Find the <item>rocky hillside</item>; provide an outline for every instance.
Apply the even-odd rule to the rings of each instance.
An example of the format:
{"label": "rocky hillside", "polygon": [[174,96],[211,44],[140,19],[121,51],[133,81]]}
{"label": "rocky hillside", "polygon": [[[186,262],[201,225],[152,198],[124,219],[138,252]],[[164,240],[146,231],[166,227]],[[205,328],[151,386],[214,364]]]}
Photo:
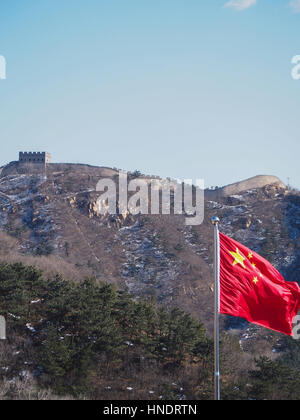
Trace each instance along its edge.
{"label": "rocky hillside", "polygon": [[0,228],[2,232],[1,260],[20,260],[40,266],[49,273],[59,271],[66,277],[76,279],[91,275],[118,285],[137,296],[153,296],[168,306],[177,305],[195,315],[204,322],[208,329],[212,330],[213,298],[212,257],[213,235],[210,219],[214,214],[220,217],[222,231],[267,257],[289,280],[300,281],[300,193],[288,190],[276,177],[258,177],[214,191],[205,191],[205,221],[200,227],[186,227],[184,216],[132,216],[128,214],[104,217],[98,214],[96,203],[98,195],[95,189],[98,181],[105,176],[117,179],[117,171],[113,169],[69,164],[52,164],[48,166],[47,173],[39,168],[12,163],[1,170],[0,181]]}

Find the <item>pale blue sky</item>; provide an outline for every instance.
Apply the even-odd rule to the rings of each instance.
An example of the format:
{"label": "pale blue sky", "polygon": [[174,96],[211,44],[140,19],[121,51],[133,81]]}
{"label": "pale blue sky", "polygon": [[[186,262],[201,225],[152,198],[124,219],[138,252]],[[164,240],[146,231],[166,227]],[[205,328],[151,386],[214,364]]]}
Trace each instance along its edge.
{"label": "pale blue sky", "polygon": [[271,174],[279,176],[285,183],[290,176],[292,185],[300,188],[299,158],[300,154],[300,80],[296,81],[291,78],[292,56],[300,54],[300,1],[283,0],[199,0],[0,0],[0,54],[7,59],[7,80],[0,80],[0,132],[1,146],[0,165],[16,159],[19,150],[50,151],[55,162],[77,162],[116,167],[128,170],[138,169],[145,173],[180,178],[204,178],[206,185],[222,185],[259,174]]}

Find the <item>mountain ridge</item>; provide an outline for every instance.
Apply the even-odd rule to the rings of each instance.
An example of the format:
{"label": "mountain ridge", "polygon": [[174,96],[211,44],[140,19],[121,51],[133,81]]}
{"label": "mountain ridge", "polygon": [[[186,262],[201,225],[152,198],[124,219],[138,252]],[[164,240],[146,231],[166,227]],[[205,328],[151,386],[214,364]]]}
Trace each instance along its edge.
{"label": "mountain ridge", "polygon": [[[26,165],[13,162],[0,174],[0,229],[17,240],[19,252],[23,259],[39,256],[55,258],[62,263],[63,271],[75,277],[90,276],[113,283],[137,296],[151,296],[168,306],[178,305],[202,320],[210,331],[213,325],[211,316],[213,312],[212,271],[213,237],[210,219],[215,215],[221,217],[221,230],[252,248],[266,254],[278,268],[287,269],[287,265],[298,255],[297,243],[299,232],[294,233],[294,240],[290,236],[287,220],[287,207],[292,193],[275,177],[257,177],[231,185],[239,187],[251,184],[251,189],[239,191],[239,195],[218,194],[214,196],[205,190],[205,219],[201,226],[187,227],[183,215],[139,215],[123,214],[103,216],[98,213],[96,202],[98,197],[95,187],[99,179],[110,176],[113,180],[117,179],[117,170],[81,164],[47,164],[47,179],[43,172],[39,173],[36,165]],[[269,231],[278,239],[278,249],[272,250]],[[259,188],[254,188],[256,180],[260,181]],[[265,180],[277,181],[266,185]],[[299,210],[298,202],[294,206]]]}

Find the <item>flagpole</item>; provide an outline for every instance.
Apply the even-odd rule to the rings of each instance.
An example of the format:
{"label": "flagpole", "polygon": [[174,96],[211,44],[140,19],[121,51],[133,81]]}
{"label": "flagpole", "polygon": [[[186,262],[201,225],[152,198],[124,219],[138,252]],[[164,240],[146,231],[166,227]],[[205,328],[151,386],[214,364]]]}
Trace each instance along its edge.
{"label": "flagpole", "polygon": [[214,226],[214,269],[215,285],[214,289],[215,293],[215,305],[214,328],[214,349],[215,371],[214,377],[215,389],[215,400],[220,402],[220,364],[219,347],[220,339],[219,324],[220,302],[220,248],[219,231],[219,227],[220,219],[217,217],[213,217],[211,221]]}

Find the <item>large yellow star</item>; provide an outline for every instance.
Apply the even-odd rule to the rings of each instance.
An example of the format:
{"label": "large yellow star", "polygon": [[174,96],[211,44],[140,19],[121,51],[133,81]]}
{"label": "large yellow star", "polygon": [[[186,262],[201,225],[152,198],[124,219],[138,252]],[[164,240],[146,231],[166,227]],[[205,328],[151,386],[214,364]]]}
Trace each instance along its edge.
{"label": "large yellow star", "polygon": [[233,263],[233,265],[235,265],[239,264],[244,268],[246,268],[244,262],[245,258],[241,255],[240,254],[238,248],[236,248],[236,252],[230,252],[230,253],[235,259]]}

